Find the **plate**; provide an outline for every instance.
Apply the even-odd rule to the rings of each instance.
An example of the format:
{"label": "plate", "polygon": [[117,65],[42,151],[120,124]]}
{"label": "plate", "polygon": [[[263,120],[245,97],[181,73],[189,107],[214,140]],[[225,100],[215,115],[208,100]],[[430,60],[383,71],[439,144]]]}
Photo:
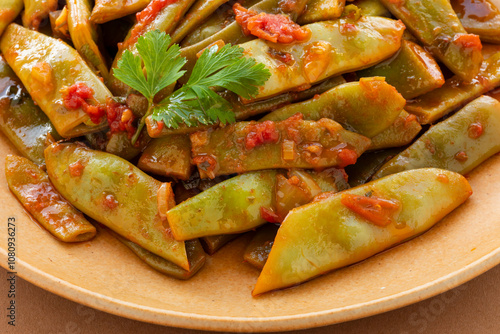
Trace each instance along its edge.
{"label": "plate", "polygon": [[209,259],[203,269],[191,280],[179,281],[157,273],[144,264],[124,246],[102,229],[93,241],[76,244],[65,244],[58,241],[31,219],[7,188],[3,160],[6,154],[16,154],[15,150],[2,135],[0,141],[0,210],[2,217],[0,232],[0,264],[5,267],[7,263],[7,218],[16,218],[16,269],[19,276],[40,287],[68,299],[106,312],[141,321],[177,327],[208,330],[249,332],[294,330],[327,325],[373,315],[405,306],[446,291],[473,278],[500,263],[500,173],[500,156],[494,156],[468,176],[474,192],[470,199],[423,235],[357,264],[328,274],[302,285],[252,298],[251,293],[259,272],[242,261],[242,255],[250,234],[235,240]]}

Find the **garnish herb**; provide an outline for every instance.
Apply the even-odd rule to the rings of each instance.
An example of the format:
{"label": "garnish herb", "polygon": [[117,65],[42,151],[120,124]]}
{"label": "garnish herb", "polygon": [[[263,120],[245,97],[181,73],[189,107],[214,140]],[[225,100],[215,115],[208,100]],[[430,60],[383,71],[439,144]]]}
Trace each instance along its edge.
{"label": "garnish herb", "polygon": [[238,46],[226,45],[220,49],[215,45],[205,50],[197,61],[188,82],[159,103],[155,105],[154,100],[155,95],[166,87],[176,82],[185,72],[182,68],[186,62],[185,58],[180,56],[180,47],[176,44],[171,45],[171,37],[157,30],[146,33],[139,38],[136,44],[139,56],[134,55],[128,50],[124,52],[114,72],[115,77],[145,96],[148,101],[148,109],[132,139],[132,143],[136,142],[145,124],[145,120],[150,114],[156,122],[163,122],[166,127],[178,128],[181,123],[190,126],[214,124],[218,122],[225,124],[236,121],[229,102],[216,93],[212,88],[223,88],[231,91],[248,100],[258,94],[258,87],[264,84],[271,75],[263,64],[257,64],[254,59],[243,57],[243,49]]}

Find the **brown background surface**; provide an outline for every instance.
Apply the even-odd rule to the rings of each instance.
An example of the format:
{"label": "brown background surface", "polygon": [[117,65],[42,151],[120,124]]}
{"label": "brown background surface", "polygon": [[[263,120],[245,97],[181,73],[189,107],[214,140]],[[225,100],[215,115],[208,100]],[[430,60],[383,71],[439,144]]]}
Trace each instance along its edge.
{"label": "brown background surface", "polygon": [[[373,334],[384,333],[410,334],[417,333],[500,333],[500,264],[484,274],[461,286],[432,298],[400,309],[374,316],[345,323],[320,328],[291,332],[294,333],[328,334],[335,333],[369,333]],[[166,327],[144,323],[123,318],[83,306],[43,290],[19,278],[16,285],[16,297],[17,311],[15,328],[8,326],[6,314],[8,286],[6,270],[0,267],[0,333],[51,333],[62,334],[111,333],[127,334],[132,333],[162,333],[185,334],[206,333],[206,332]]]}

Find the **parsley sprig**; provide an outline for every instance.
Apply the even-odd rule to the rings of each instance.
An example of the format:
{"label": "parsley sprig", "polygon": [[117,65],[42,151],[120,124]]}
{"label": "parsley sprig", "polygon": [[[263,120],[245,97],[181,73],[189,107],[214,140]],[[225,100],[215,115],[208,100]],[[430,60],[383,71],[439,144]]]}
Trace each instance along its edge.
{"label": "parsley sprig", "polygon": [[115,77],[137,91],[144,95],[148,101],[148,109],[145,115],[141,120],[137,131],[132,139],[132,143],[136,142],[144,126],[146,117],[151,115],[156,122],[163,122],[166,127],[177,128],[182,124],[189,126],[214,124],[218,122],[225,124],[235,121],[235,116],[231,109],[231,104],[215,92],[213,88],[223,88],[233,92],[244,98],[249,99],[257,95],[259,86],[263,85],[271,75],[263,64],[257,64],[254,59],[243,57],[243,48],[236,46],[226,45],[220,49],[215,45],[205,50],[197,61],[188,82],[159,103],[155,105],[154,100],[155,95],[163,89],[174,83],[186,73],[182,68],[187,60],[180,55],[180,48],[176,43],[170,46],[171,42],[170,36],[157,30],[146,33],[137,40],[137,45],[138,56],[128,50],[124,52],[114,71]]}

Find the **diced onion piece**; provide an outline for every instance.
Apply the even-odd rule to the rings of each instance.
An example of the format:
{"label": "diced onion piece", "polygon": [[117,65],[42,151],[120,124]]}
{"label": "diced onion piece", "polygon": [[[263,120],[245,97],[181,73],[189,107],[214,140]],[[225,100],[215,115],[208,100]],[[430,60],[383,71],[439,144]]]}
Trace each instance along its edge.
{"label": "diced onion piece", "polygon": [[295,158],[295,142],[290,140],[284,140],[282,144],[282,159],[286,161],[293,161]]}

